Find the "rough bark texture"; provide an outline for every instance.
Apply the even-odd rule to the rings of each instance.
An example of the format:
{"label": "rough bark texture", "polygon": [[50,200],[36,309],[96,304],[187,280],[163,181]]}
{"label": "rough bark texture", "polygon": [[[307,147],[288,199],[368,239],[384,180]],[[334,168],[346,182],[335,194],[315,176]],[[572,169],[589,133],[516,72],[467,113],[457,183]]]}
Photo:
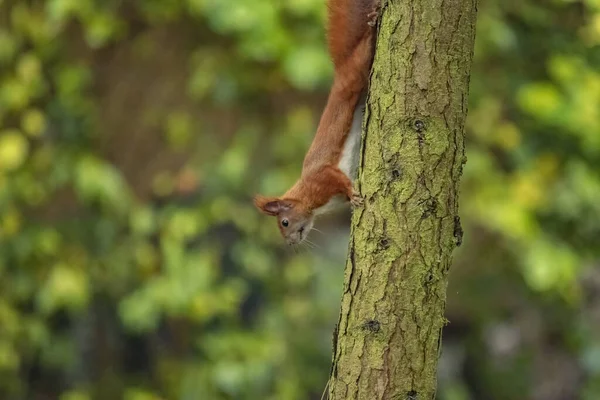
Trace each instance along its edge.
{"label": "rough bark texture", "polygon": [[458,187],[464,161],[464,124],[467,112],[467,96],[474,40],[477,0],[390,0],[384,3],[365,121],[365,132],[358,184],[366,206],[355,211],[339,322],[334,337],[334,354],[329,391],[330,399],[390,399],[427,400],[435,398],[437,364],[441,343],[448,273],[453,249],[460,244],[462,233],[458,216]]}

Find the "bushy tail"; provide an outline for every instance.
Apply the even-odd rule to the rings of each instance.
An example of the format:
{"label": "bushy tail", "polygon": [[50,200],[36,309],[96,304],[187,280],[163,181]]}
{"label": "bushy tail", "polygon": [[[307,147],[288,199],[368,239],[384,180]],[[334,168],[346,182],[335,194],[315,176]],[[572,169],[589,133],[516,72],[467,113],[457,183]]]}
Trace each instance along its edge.
{"label": "bushy tail", "polygon": [[330,55],[336,68],[342,65],[348,59],[362,37],[366,34],[369,29],[373,29],[369,26],[369,16],[374,10],[381,0],[328,0],[329,15],[328,28],[328,42]]}

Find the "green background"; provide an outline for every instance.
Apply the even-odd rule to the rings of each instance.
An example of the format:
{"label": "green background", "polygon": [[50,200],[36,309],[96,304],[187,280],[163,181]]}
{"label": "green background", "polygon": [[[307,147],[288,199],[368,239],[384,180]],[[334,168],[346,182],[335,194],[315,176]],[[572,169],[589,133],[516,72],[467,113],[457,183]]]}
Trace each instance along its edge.
{"label": "green background", "polygon": [[[0,399],[271,400],[319,399],[329,374],[332,329],[337,320],[348,234],[348,214],[322,219],[308,246],[294,250],[284,245],[273,219],[257,214],[250,199],[254,193],[281,194],[296,180],[324,104],[333,74],[324,41],[325,0],[0,0]],[[467,132],[467,162],[462,183],[460,209],[465,235],[451,271],[439,400],[591,400],[600,398],[600,0],[481,0],[479,10]]]}

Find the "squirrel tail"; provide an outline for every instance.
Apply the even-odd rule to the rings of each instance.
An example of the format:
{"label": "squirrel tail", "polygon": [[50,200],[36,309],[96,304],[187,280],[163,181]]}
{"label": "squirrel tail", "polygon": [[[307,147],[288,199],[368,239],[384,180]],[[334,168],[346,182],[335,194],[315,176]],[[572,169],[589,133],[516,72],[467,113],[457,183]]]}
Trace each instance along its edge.
{"label": "squirrel tail", "polygon": [[369,15],[376,9],[377,5],[381,0],[328,0],[328,43],[330,55],[336,68],[342,65],[349,58],[361,39],[371,27],[369,25]]}

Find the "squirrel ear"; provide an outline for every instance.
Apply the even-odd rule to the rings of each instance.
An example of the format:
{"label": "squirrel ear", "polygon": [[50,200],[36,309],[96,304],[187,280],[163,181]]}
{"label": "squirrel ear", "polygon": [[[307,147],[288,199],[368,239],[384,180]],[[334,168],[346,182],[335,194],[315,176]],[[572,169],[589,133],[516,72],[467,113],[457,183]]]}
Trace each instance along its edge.
{"label": "squirrel ear", "polygon": [[283,210],[288,208],[284,202],[284,201],[278,198],[272,197],[266,197],[258,195],[254,197],[254,203],[257,208],[262,212],[268,215],[275,216],[279,214]]}

